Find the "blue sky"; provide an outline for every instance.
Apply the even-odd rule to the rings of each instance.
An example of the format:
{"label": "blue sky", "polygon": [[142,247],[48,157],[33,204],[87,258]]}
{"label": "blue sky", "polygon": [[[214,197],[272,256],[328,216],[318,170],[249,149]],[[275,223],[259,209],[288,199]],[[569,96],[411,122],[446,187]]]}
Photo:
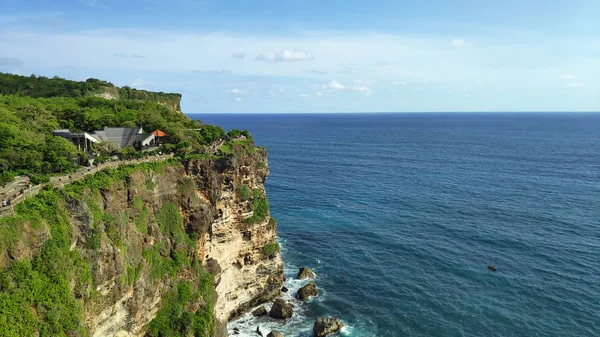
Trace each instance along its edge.
{"label": "blue sky", "polygon": [[600,111],[600,1],[512,0],[403,1],[311,0],[298,1],[160,0],[59,0],[50,1],[0,0],[0,71],[28,75],[32,73],[81,80],[92,77],[108,80],[116,84],[158,91],[183,93],[183,110],[188,113],[227,112],[390,112],[451,111]]}

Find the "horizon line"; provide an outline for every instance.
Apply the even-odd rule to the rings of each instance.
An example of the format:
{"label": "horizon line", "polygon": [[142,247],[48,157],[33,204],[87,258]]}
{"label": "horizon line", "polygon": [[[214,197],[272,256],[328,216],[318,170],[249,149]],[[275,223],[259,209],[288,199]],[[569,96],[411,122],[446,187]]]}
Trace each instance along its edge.
{"label": "horizon line", "polygon": [[303,115],[314,114],[312,115],[337,114],[358,114],[362,115],[367,114],[600,114],[600,110],[596,111],[589,111],[584,111],[402,111],[391,111],[369,112],[345,112],[341,111],[337,112],[198,112],[190,113],[182,112],[187,115],[198,115],[202,114],[211,115],[237,115],[241,114],[264,115],[283,115],[288,114]]}

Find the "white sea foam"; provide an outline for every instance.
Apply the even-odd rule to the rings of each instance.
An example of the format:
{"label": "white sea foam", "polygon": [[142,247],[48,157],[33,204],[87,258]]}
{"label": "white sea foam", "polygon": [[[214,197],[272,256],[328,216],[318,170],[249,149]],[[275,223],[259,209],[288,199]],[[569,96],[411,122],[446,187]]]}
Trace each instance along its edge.
{"label": "white sea foam", "polygon": [[[281,331],[285,336],[313,337],[312,328],[315,317],[310,317],[307,315],[308,307],[312,301],[322,301],[327,294],[321,289],[318,297],[313,297],[306,302],[294,299],[296,292],[303,286],[312,281],[308,279],[300,280],[295,278],[298,271],[298,267],[287,264],[284,270],[284,274],[286,278],[283,285],[289,290],[285,293],[282,293],[282,298],[291,302],[294,306],[294,314],[290,319],[284,320],[273,319],[267,315],[260,317],[254,317],[250,312],[233,321],[228,324],[228,331],[230,336],[249,337],[254,337],[258,336],[255,331],[258,325],[264,337],[273,330]],[[269,313],[272,303],[263,304]],[[238,329],[238,334],[234,335],[234,328]],[[261,306],[256,306],[253,310]]]}

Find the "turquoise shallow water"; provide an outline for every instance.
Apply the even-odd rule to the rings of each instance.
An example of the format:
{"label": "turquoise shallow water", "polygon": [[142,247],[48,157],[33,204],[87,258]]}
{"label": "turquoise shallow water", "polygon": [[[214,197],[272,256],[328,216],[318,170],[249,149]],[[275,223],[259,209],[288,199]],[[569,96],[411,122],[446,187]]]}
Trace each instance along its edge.
{"label": "turquoise shallow water", "polygon": [[[250,336],[258,324],[266,331],[275,326],[288,336],[308,336],[316,315],[336,315],[349,324],[342,335],[351,336],[600,336],[600,115],[438,114],[384,114],[378,115],[204,115],[192,116],[228,128],[248,128],[258,144],[268,147],[271,173],[266,186],[273,216],[278,219],[287,277],[292,276],[299,266],[308,266],[318,273],[316,282],[323,294],[305,305],[298,305],[298,315],[284,325],[267,319],[257,320],[246,317],[233,324],[242,327],[242,334]],[[487,271],[487,264],[496,264],[498,272]],[[288,285],[295,290],[302,284],[288,280]]]}

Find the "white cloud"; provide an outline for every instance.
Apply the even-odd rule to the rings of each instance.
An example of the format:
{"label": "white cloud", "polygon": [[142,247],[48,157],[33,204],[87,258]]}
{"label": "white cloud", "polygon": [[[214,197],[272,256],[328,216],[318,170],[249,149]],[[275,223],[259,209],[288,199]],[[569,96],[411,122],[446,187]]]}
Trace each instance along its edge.
{"label": "white cloud", "polygon": [[368,96],[372,93],[371,89],[369,87],[363,86],[354,86],[350,89],[353,91],[354,91],[358,92],[363,93]]}
{"label": "white cloud", "polygon": [[399,86],[405,86],[408,84],[404,81],[394,81],[393,84]]}
{"label": "white cloud", "polygon": [[247,92],[238,88],[235,88],[227,92],[230,94],[235,95],[241,96],[239,95],[246,95],[247,93]]}
{"label": "white cloud", "polygon": [[346,88],[347,87],[336,80],[334,80],[330,82],[329,83],[322,86],[323,89],[338,90],[345,90]]}
{"label": "white cloud", "polygon": [[243,99],[239,97],[237,97],[236,96],[235,101],[239,102],[243,101]]}
{"label": "white cloud", "polygon": [[300,97],[305,98],[310,98],[311,96],[307,94],[300,94]]}
{"label": "white cloud", "polygon": [[452,40],[452,45],[455,47],[459,48],[465,46],[465,42],[466,43],[464,39],[460,39],[457,38],[453,39]]}
{"label": "white cloud", "polygon": [[272,63],[285,62],[293,62],[310,60],[314,60],[314,56],[311,52],[307,52],[285,49],[278,53],[274,52],[264,53],[257,56],[256,59],[260,61]]}
{"label": "white cloud", "polygon": [[585,85],[585,83],[581,82],[572,82],[574,83],[569,83],[565,85],[568,87],[584,87]]}
{"label": "white cloud", "polygon": [[316,95],[318,96],[322,96],[325,95],[321,92],[318,92],[317,90]]}
{"label": "white cloud", "polygon": [[336,80],[332,80],[332,81],[322,86],[322,88],[328,91],[347,91],[358,92],[363,93],[368,96],[372,93],[371,89],[366,84],[371,82],[358,80],[354,81],[355,84],[350,86],[345,85]]}
{"label": "white cloud", "polygon": [[575,79],[575,76],[574,76],[570,74],[565,74],[560,76],[560,79],[567,80],[571,80]]}

